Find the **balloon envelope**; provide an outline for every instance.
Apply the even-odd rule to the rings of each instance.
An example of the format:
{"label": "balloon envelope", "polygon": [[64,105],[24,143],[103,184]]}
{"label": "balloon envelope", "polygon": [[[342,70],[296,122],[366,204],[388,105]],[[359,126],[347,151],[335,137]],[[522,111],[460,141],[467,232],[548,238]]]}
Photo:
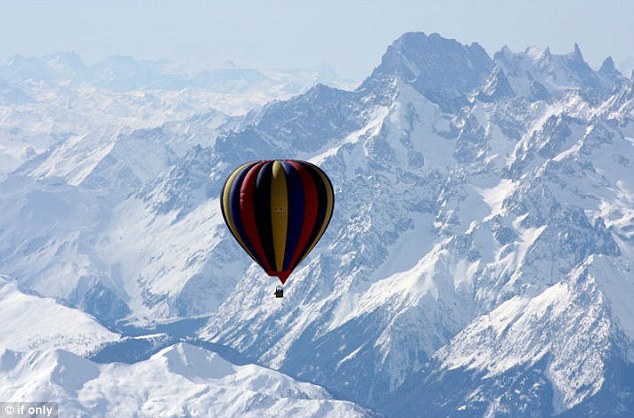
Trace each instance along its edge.
{"label": "balloon envelope", "polygon": [[283,284],[294,269],[312,249],[324,233],[332,216],[334,204],[334,195],[332,185],[326,174],[318,167],[308,162],[296,160],[268,160],[245,163],[231,173],[224,185],[221,198],[221,208],[226,224],[235,238],[245,251],[271,276],[277,276]]}

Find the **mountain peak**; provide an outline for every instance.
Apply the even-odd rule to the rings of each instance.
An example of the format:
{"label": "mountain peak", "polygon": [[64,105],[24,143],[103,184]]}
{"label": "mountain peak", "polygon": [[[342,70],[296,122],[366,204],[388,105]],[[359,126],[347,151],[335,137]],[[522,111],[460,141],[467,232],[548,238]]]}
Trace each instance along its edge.
{"label": "mountain peak", "polygon": [[504,55],[513,55],[513,51],[506,45],[504,45],[495,55],[499,54]]}
{"label": "mountain peak", "polygon": [[73,51],[62,51],[44,56],[44,59],[49,62],[64,63],[75,65],[84,65],[83,61],[79,55]]}
{"label": "mountain peak", "polygon": [[547,62],[552,62],[553,58],[552,54],[549,47],[546,47],[544,51],[544,60],[549,61]]}
{"label": "mountain peak", "polygon": [[573,53],[575,57],[581,61],[584,61],[584,59],[579,46],[576,42],[574,45],[574,51]]}
{"label": "mountain peak", "polygon": [[611,76],[620,76],[621,74],[617,69],[613,60],[611,56],[608,56],[603,62],[601,66],[598,71],[601,75],[610,77]]}
{"label": "mountain peak", "polygon": [[49,55],[43,57],[44,62],[58,74],[62,78],[74,76],[79,77],[87,74],[88,68],[82,60],[79,55],[74,52],[64,51]]}
{"label": "mountain peak", "polygon": [[528,57],[534,61],[552,61],[552,55],[550,50],[547,46],[546,49],[535,46],[529,46],[524,50],[524,55]]}
{"label": "mountain peak", "polygon": [[486,83],[477,95],[478,99],[484,102],[491,102],[505,98],[511,97],[515,94],[504,72],[499,67],[495,67]]}
{"label": "mountain peak", "polygon": [[437,104],[445,111],[459,108],[466,103],[466,96],[483,82],[489,75],[493,67],[493,62],[484,49],[475,42],[468,46],[460,43],[454,39],[447,39],[436,33],[430,35],[420,32],[410,32],[404,34],[389,46],[380,64],[360,88],[365,88],[378,85],[384,86],[393,80],[398,79],[411,85],[431,101]]}
{"label": "mountain peak", "polygon": [[[578,44],[575,44],[573,52],[559,55],[551,53],[550,49],[531,46],[519,53],[514,53],[505,47],[494,55],[495,61],[507,75],[514,90],[520,94],[527,94],[535,99],[543,100],[552,95],[558,96],[573,86],[583,92],[586,98],[595,104],[619,86],[606,87],[599,78],[597,72],[591,69],[584,59]],[[608,61],[604,70],[608,72],[613,65]],[[534,93],[528,92],[534,89]],[[615,74],[611,73],[613,79]],[[618,80],[614,81],[618,84]]]}

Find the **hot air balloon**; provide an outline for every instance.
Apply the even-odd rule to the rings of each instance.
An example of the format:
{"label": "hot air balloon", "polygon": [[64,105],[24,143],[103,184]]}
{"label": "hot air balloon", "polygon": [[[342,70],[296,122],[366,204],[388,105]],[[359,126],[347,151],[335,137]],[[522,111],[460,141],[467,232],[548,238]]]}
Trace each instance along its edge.
{"label": "hot air balloon", "polygon": [[[326,174],[312,163],[296,160],[266,160],[245,163],[232,172],[225,183],[221,197],[221,208],[224,219],[233,236],[253,260],[257,262],[269,276],[277,276],[283,285],[294,269],[314,247],[325,231],[332,216],[334,204],[334,195],[332,185]],[[275,296],[282,297],[282,288],[278,286]]]}

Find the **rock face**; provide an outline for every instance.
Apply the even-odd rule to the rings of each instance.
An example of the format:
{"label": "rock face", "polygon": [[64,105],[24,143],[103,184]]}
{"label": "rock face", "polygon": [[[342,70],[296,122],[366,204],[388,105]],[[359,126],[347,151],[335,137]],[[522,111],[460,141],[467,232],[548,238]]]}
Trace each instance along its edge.
{"label": "rock face", "polygon": [[[477,43],[467,46],[435,34],[409,33],[394,41],[373,73],[355,91],[344,91],[320,84],[291,100],[274,102],[241,118],[226,118],[218,114],[194,117],[148,129],[111,129],[62,141],[4,178],[0,188],[0,272],[15,277],[20,286],[86,311],[108,326],[154,326],[164,322],[206,320],[200,329],[166,327],[165,332],[240,352],[246,359],[324,387],[337,398],[348,400],[390,416],[514,417],[631,416],[634,412],[634,80],[621,75],[609,59],[596,72],[586,64],[578,47],[565,56],[534,48],[516,54],[505,47],[491,58]],[[310,159],[328,173],[335,188],[336,206],[328,232],[287,282],[283,301],[271,297],[275,282],[252,265],[224,227],[217,196],[228,173],[245,160],[272,158]]]}

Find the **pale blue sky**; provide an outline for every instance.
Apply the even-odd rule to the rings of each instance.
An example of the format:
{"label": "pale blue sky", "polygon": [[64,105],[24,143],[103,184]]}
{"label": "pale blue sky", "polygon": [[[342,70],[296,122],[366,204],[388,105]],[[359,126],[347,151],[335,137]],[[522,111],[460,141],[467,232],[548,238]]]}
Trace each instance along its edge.
{"label": "pale blue sky", "polygon": [[60,51],[75,51],[88,63],[113,54],[134,56],[138,58],[168,58],[183,62],[218,65],[230,59],[239,64],[278,68],[304,67],[324,63],[328,64],[342,77],[359,80],[369,74],[389,44],[406,31],[436,32],[464,43],[479,42],[491,55],[505,45],[518,52],[528,46],[549,47],[553,53],[568,53],[578,43],[587,61],[596,68],[606,56],[612,55],[617,64],[634,58],[634,0],[527,0],[523,1],[425,0],[326,0],[309,2],[297,0],[165,0],[54,0],[0,0],[0,60],[4,61],[14,54],[37,55]]}

